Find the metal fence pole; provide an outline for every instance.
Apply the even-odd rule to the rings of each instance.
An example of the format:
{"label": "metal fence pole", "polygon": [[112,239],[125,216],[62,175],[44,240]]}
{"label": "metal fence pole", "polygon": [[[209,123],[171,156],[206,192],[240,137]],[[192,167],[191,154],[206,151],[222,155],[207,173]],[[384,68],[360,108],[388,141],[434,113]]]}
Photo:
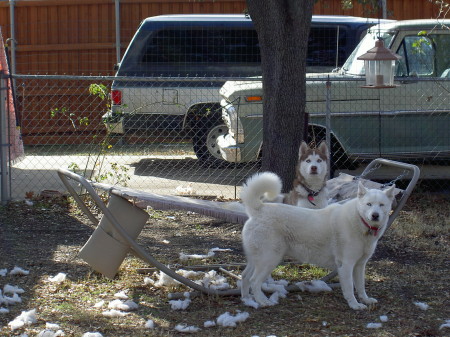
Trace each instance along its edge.
{"label": "metal fence pole", "polygon": [[116,42],[116,53],[117,63],[119,63],[121,59],[121,41],[120,22],[120,0],[115,0],[115,22]]}
{"label": "metal fence pole", "polygon": [[9,137],[6,108],[7,88],[6,82],[8,77],[3,70],[0,73],[0,168],[1,172],[0,181],[0,200],[3,205],[9,200],[9,183],[8,175],[9,177],[8,166]]}
{"label": "metal fence pole", "polygon": [[10,38],[7,40],[11,40],[11,64],[10,73],[15,75],[16,71],[16,49],[15,28],[15,0],[9,0],[10,12]]}
{"label": "metal fence pole", "polygon": [[330,161],[329,159],[327,163],[328,165],[328,177],[330,180],[331,176],[331,160],[332,156],[331,139],[330,131],[331,129],[331,83],[329,75],[326,84],[326,143],[330,153]]}

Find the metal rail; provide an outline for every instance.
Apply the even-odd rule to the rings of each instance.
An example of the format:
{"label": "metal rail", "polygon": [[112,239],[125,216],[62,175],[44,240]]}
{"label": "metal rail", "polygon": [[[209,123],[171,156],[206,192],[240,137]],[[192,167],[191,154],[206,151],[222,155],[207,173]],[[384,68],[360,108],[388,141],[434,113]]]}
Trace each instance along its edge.
{"label": "metal rail", "polygon": [[[129,246],[135,255],[179,282],[199,292],[211,295],[230,296],[240,295],[240,289],[233,289],[221,291],[204,287],[178,274],[172,269],[156,260],[156,259],[140,246],[136,242],[127,232],[104,203],[94,188],[93,185],[103,190],[115,195],[121,196],[120,188],[109,185],[92,182],[73,172],[60,167],[57,172],[61,180],[78,205],[94,224],[98,225],[99,221],[86,205],[75,190],[69,180],[72,180],[80,184],[87,192],[99,208],[118,232],[120,236]],[[388,166],[402,169],[410,173],[412,176],[407,188],[403,191],[402,195],[388,221],[388,229],[406,202],[418,180],[420,175],[419,167],[413,165],[380,158],[372,161],[358,178],[362,178],[366,179],[373,172],[381,166]],[[330,280],[336,276],[338,272],[334,271],[321,279],[326,282]],[[289,291],[298,291],[298,288],[290,286]],[[406,175],[404,174],[390,182],[393,182]],[[173,294],[173,298],[179,297],[179,294]]]}

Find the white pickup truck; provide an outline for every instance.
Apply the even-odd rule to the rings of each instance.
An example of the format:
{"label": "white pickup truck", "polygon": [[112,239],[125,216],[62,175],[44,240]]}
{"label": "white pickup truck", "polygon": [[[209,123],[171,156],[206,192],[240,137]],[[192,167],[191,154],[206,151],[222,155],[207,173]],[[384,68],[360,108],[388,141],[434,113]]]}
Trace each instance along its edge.
{"label": "white pickup truck", "polygon": [[[336,72],[328,74],[307,74],[306,108],[309,115],[309,139],[317,143],[325,137],[326,103],[326,83],[329,78],[331,84],[329,105],[330,109],[332,156],[336,167],[343,167],[362,161],[378,157],[382,157],[407,161],[443,161],[448,164],[450,154],[450,20],[439,21],[433,20],[405,20],[372,27],[367,34],[342,67]],[[246,81],[227,81],[220,90],[223,121],[229,132],[217,138],[217,143],[222,159],[228,162],[247,162],[256,161],[260,155],[262,145],[263,111],[263,93],[261,81],[250,79]],[[397,61],[395,79],[399,87],[387,89],[374,89],[362,88],[364,75],[364,62],[356,58],[370,50],[378,38],[383,39],[386,46],[403,57]]]}

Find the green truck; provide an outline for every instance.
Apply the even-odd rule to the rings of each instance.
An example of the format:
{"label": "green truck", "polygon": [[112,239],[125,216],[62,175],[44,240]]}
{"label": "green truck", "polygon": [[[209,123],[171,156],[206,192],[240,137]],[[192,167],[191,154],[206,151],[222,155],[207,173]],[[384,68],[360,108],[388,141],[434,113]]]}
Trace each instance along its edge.
{"label": "green truck", "polygon": [[[316,144],[325,138],[327,115],[329,120],[333,161],[336,167],[352,166],[356,163],[380,157],[410,162],[425,161],[449,163],[450,153],[450,20],[404,20],[372,27],[341,68],[330,74],[307,74],[306,106],[309,117],[308,139]],[[227,81],[220,90],[223,122],[221,135],[210,140],[215,145],[217,158],[224,161],[237,163],[257,161],[261,154],[263,121],[263,94],[261,78],[241,81]],[[382,89],[364,88],[364,62],[356,59],[371,49],[379,38],[383,39],[385,46],[403,57],[396,63],[395,78],[396,88]]]}

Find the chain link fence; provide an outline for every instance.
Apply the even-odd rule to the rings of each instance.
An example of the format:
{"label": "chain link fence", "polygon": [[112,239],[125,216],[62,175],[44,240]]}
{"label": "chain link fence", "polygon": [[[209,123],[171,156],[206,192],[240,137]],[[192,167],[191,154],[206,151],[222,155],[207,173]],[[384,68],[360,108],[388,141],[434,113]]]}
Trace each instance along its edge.
{"label": "chain link fence", "polygon": [[[256,141],[258,155],[253,162],[225,163],[217,146],[217,138],[228,133],[228,128],[223,121],[219,90],[225,81],[216,79],[194,78],[172,79],[150,78],[121,78],[121,100],[126,103],[118,111],[116,103],[112,108],[110,96],[112,86],[112,100],[116,99],[118,83],[115,77],[15,75],[16,103],[25,151],[25,158],[11,165],[11,194],[14,199],[22,199],[30,194],[38,194],[45,190],[64,190],[55,172],[60,167],[72,169],[94,180],[167,195],[197,195],[205,197],[238,198],[239,188],[246,177],[260,169],[259,152],[261,144]],[[432,188],[448,188],[449,171],[450,129],[450,83],[448,79],[422,80],[406,83],[395,89],[376,90],[360,88],[361,82],[337,80],[332,78],[308,80],[309,141],[314,144],[325,138],[327,109],[329,114],[334,175],[343,169],[356,176],[371,158],[384,157],[415,163],[421,168],[424,179],[432,179]],[[262,139],[262,119],[254,121],[246,142],[251,143],[249,138]],[[348,99],[355,90],[359,92],[359,99],[353,102]],[[143,113],[146,111],[159,112],[159,115]],[[236,105],[238,116],[243,106]]]}

